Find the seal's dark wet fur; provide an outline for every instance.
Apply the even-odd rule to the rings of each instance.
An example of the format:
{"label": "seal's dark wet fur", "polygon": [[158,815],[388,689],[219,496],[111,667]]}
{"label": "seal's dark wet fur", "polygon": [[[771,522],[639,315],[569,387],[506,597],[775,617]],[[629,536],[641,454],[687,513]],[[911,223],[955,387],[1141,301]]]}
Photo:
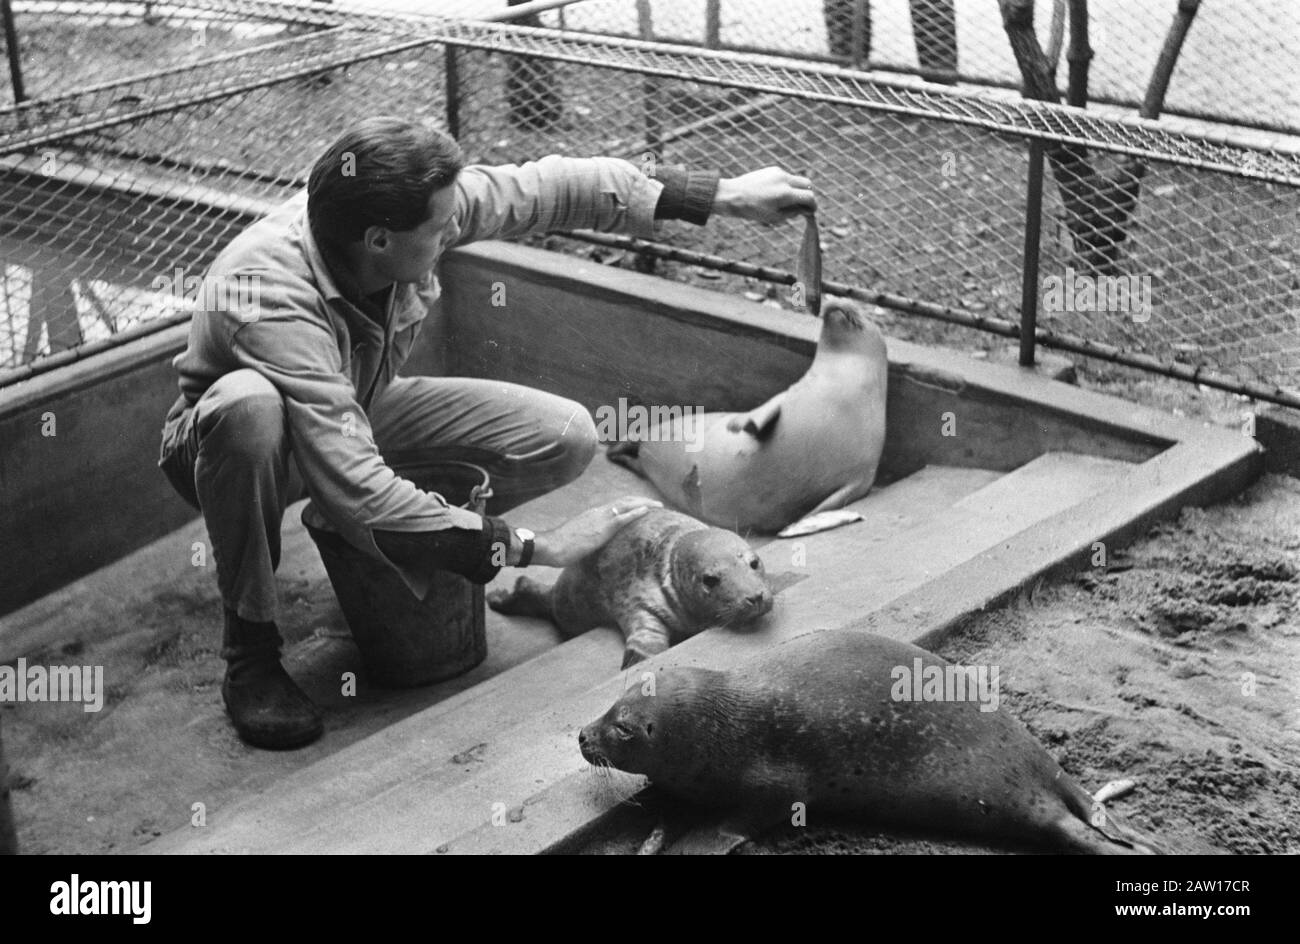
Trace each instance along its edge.
{"label": "seal's dark wet fur", "polygon": [[896,700],[894,669],[913,665],[948,666],[946,661],[919,648],[883,637],[850,631],[828,631],[799,636],[729,671],[679,667],[660,668],[651,684],[637,683],[601,718],[583,728],[578,743],[588,762],[646,775],[654,786],[690,802],[730,810],[751,832],[790,819],[796,804],[803,804],[808,822],[837,815],[909,830],[1104,854],[1154,853],[1155,845],[1098,804],[1004,708],[984,712],[976,700]]}

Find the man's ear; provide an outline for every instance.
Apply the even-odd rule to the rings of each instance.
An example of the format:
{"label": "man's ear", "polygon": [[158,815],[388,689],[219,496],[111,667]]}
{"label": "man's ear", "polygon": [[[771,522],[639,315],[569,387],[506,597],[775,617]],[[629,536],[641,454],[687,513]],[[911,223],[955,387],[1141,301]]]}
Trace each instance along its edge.
{"label": "man's ear", "polygon": [[389,232],[386,228],[377,226],[370,226],[365,231],[363,238],[363,243],[366,249],[373,252],[385,252],[389,246]]}

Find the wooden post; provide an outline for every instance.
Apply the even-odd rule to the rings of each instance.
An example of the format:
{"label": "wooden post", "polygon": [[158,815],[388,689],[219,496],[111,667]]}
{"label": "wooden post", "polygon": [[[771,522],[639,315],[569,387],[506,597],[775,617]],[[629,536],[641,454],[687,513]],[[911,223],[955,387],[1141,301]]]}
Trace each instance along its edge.
{"label": "wooden post", "polygon": [[1029,161],[1027,187],[1024,252],[1022,276],[1022,290],[1019,362],[1021,366],[1033,366],[1035,359],[1039,256],[1041,237],[1042,195],[1044,168],[1044,144],[1034,139],[1029,146]]}
{"label": "wooden post", "polygon": [[15,104],[23,103],[26,97],[21,67],[19,43],[12,9],[11,0],[0,0],[0,16],[3,20],[3,28]]}
{"label": "wooden post", "polygon": [[868,61],[868,51],[866,47],[869,41],[868,33],[869,25],[869,0],[854,0],[852,12],[851,39],[851,48],[850,52],[852,67],[856,70],[862,70]]}
{"label": "wooden post", "polygon": [[954,0],[913,0],[909,3],[913,34],[913,38],[919,64],[927,80],[951,84],[956,82],[958,66],[958,51],[956,29],[956,16]]}
{"label": "wooden post", "polygon": [[31,279],[29,302],[28,330],[21,362],[28,363],[37,358],[42,325],[46,328],[51,353],[78,346],[84,341],[77,312],[75,296],[72,289],[68,270],[58,265],[51,266],[34,264],[30,267]]}
{"label": "wooden post", "polygon": [[444,49],[446,104],[446,117],[448,132],[453,138],[459,139],[460,133],[460,123],[459,108],[460,90],[458,68],[458,50],[453,46],[447,44]]}
{"label": "wooden post", "polygon": [[[507,55],[506,91],[511,124],[517,127],[541,131],[550,129],[559,120],[563,108],[557,83],[555,62],[544,59],[532,59],[517,55]],[[515,25],[538,27],[543,25],[535,12],[510,18]],[[509,7],[526,5],[530,0],[506,0]]]}
{"label": "wooden post", "polygon": [[[642,82],[643,108],[646,146],[648,150],[654,152],[657,158],[661,158],[661,123],[658,116],[658,108],[659,84],[653,76],[647,76]],[[653,41],[654,33],[650,0],[636,0],[636,7],[638,22],[638,34],[641,39]]]}
{"label": "wooden post", "polygon": [[720,48],[720,0],[706,0],[705,19],[705,47],[712,49]]}

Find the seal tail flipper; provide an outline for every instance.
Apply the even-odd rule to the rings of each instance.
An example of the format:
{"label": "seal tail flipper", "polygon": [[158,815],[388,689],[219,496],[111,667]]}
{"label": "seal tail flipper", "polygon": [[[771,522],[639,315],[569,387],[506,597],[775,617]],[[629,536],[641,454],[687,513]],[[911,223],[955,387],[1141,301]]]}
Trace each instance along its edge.
{"label": "seal tail flipper", "polygon": [[1102,803],[1094,801],[1090,822],[1091,827],[1112,843],[1127,847],[1132,854],[1156,855],[1165,854],[1152,840],[1117,815],[1107,810]]}
{"label": "seal tail flipper", "polygon": [[1152,840],[1094,799],[1081,787],[1066,778],[1066,805],[1069,812],[1057,824],[1065,844],[1080,851],[1095,854],[1159,855],[1165,853]]}
{"label": "seal tail flipper", "polygon": [[544,585],[524,575],[517,580],[513,589],[507,590],[499,588],[488,591],[485,596],[486,603],[495,611],[507,615],[529,616],[538,617],[554,621],[554,595],[553,588]]}
{"label": "seal tail flipper", "polygon": [[1058,827],[1067,846],[1083,853],[1106,855],[1160,855],[1165,853],[1154,842],[1098,803],[1089,823],[1070,815],[1063,817]]}
{"label": "seal tail flipper", "polygon": [[615,442],[609,446],[606,452],[607,459],[615,464],[626,468],[644,478],[645,474],[639,455],[640,442],[635,441]]}
{"label": "seal tail flipper", "polygon": [[781,414],[782,404],[786,395],[785,390],[747,413],[735,414],[727,420],[727,429],[733,433],[745,432],[757,439],[762,440],[771,435]]}

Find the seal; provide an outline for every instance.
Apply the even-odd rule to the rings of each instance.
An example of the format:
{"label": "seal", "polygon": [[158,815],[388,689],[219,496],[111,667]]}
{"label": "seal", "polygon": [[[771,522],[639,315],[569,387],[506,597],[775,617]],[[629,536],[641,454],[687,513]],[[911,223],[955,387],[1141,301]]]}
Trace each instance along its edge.
{"label": "seal", "polygon": [[975,699],[919,698],[899,678],[915,667],[949,669],[948,661],[907,643],[854,631],[822,631],[793,638],[726,672],[696,667],[662,667],[629,690],[606,714],[579,732],[579,747],[590,764],[646,775],[658,790],[699,805],[728,809],[722,852],[804,810],[808,823],[818,816],[848,817],[874,825],[1093,853],[1155,853],[1155,846],[1092,799],[1012,715]]}
{"label": "seal", "polygon": [[884,445],[888,363],[885,344],[879,330],[851,307],[838,302],[827,307],[814,361],[801,380],[747,414],[712,413],[676,418],[652,428],[645,440],[613,444],[607,457],[651,481],[670,504],[708,523],[745,533],[752,531],[773,533],[810,514],[839,508],[865,495],[872,487]]}
{"label": "seal", "polygon": [[601,549],[564,569],[552,588],[529,577],[520,577],[512,590],[490,590],[485,599],[494,610],[509,615],[530,615],[551,619],[568,638],[600,626],[617,626],[625,637],[624,668],[660,652],[712,625],[745,627],[772,609],[773,597],[760,559],[746,542],[737,535],[667,509],[653,509],[625,526]]}

